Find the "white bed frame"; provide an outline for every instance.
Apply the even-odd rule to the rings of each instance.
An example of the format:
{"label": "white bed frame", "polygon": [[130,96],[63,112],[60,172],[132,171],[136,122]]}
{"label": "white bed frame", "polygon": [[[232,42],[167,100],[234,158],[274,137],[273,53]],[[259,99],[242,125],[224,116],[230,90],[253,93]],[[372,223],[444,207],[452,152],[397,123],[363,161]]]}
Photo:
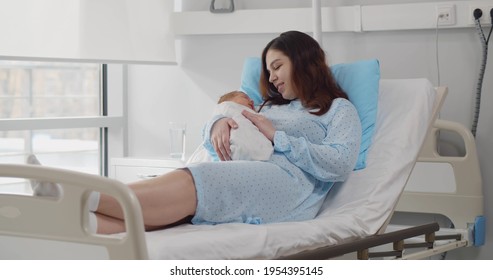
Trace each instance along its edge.
{"label": "white bed frame", "polygon": [[[349,258],[365,259],[376,258],[409,259],[426,259],[458,248],[484,245],[485,233],[485,220],[483,216],[483,200],[482,183],[479,162],[474,138],[471,132],[464,126],[458,123],[437,119],[424,143],[414,169],[399,200],[394,213],[398,217],[400,213],[413,214],[427,214],[418,217],[421,224],[411,226],[407,224],[393,224],[394,218],[383,233],[354,242],[345,243],[287,257],[286,259],[346,258],[345,254],[356,253]],[[438,151],[438,144],[439,132],[444,130],[457,133],[464,142],[465,152],[464,156],[441,156]],[[437,215],[442,215],[452,223],[448,227],[442,228],[435,220]]]}
{"label": "white bed frame", "polygon": [[[450,223],[447,228],[443,226],[441,230],[444,234],[461,234],[461,239],[442,245],[443,249],[434,248],[438,253],[447,251],[447,247],[452,248],[470,246],[483,246],[485,239],[485,219],[483,215],[483,199],[482,182],[478,157],[474,138],[470,130],[458,123],[444,120],[437,120],[432,128],[431,134],[427,137],[414,170],[396,208],[397,214],[401,213],[439,214],[447,218]],[[443,156],[439,154],[437,142],[440,131],[456,132],[464,142],[465,152],[464,156]],[[430,173],[434,175],[435,180],[426,184],[422,178],[429,178]],[[429,215],[430,219],[436,219],[435,215]]]}
{"label": "white bed frame", "polygon": [[[483,215],[483,199],[482,182],[478,157],[474,138],[471,132],[464,126],[458,123],[437,119],[424,143],[417,162],[396,208],[396,216],[402,213],[410,214],[415,213],[428,215],[430,221],[437,219],[437,215],[441,215],[449,220],[444,223],[451,223],[446,227],[442,227],[437,235],[450,240],[447,242],[439,242],[427,250],[407,255],[408,259],[419,259],[439,254],[462,247],[475,246],[484,246],[485,234],[485,219]],[[441,156],[438,150],[438,140],[440,131],[445,131],[457,133],[463,141],[466,153],[462,156]],[[427,182],[423,178],[433,179]]]}
{"label": "white bed frame", "polygon": [[[459,228],[466,228],[480,218],[483,212],[483,204],[482,181],[474,137],[470,131],[461,124],[439,119],[435,123],[429,136],[426,140],[421,151],[416,165],[396,210],[404,212],[433,213],[442,214],[449,218],[454,225]],[[460,135],[465,147],[465,156],[443,156],[439,154],[437,141],[440,131],[451,131]],[[436,180],[431,183],[433,190],[429,188],[430,182],[424,182],[422,178],[431,173]],[[457,205],[467,205],[467,207],[457,207]]]}
{"label": "white bed frame", "polygon": [[[375,258],[406,259],[426,259],[458,248],[484,245],[485,233],[485,220],[483,216],[483,198],[482,183],[479,162],[474,138],[471,132],[464,126],[458,123],[444,120],[436,119],[426,137],[413,170],[400,197],[395,209],[394,215],[377,235],[355,241],[343,242],[335,246],[328,246],[290,256],[282,259],[320,259],[341,258],[346,259],[349,253],[350,258],[367,259]],[[459,135],[463,141],[465,149],[465,156],[440,156],[438,143],[440,131],[446,131],[453,132]],[[402,223],[398,216],[402,213],[407,214],[426,214],[422,216],[412,216],[415,220],[405,220],[404,224],[393,224],[395,221]],[[444,228],[436,220],[438,214],[446,218],[451,224]],[[448,88],[438,87],[437,92],[441,96],[439,102],[443,103]],[[414,224],[418,218],[418,225]]]}
{"label": "white bed frame", "polygon": [[[0,235],[12,236],[16,238],[13,242],[32,244],[37,244],[32,247],[35,258],[43,258],[43,250],[50,250],[53,244],[37,243],[28,243],[41,239],[59,241],[67,244],[87,244],[107,248],[107,257],[111,259],[148,259],[143,220],[139,202],[133,192],[129,191],[127,186],[118,181],[99,176],[44,166],[5,164],[0,164],[0,177],[28,178],[48,182],[56,182],[63,185],[64,195],[59,199],[55,199],[32,196],[4,194],[0,195]],[[89,228],[89,220],[87,200],[91,190],[102,192],[115,197],[119,202],[125,215],[127,234],[120,236],[108,236],[91,234]],[[78,257],[76,253],[70,257],[71,252],[67,252],[66,258],[85,258],[86,254]],[[2,247],[6,250],[9,243],[3,243]],[[24,258],[13,254],[12,258]],[[75,247],[65,246],[64,250]],[[50,258],[62,258],[57,256]]]}
{"label": "white bed frame", "polygon": [[[0,194],[0,244],[6,244],[10,241],[2,242],[3,237],[16,239],[15,242],[24,243],[32,239],[53,240],[61,242],[102,246],[107,249],[107,257],[111,259],[149,259],[140,206],[135,196],[123,183],[103,177],[66,170],[42,166],[7,164],[0,164],[0,177],[12,177],[33,179],[60,183],[64,188],[64,195],[59,199],[54,199],[22,195]],[[480,171],[473,137],[465,128],[457,124],[441,120],[437,120],[429,131],[418,161],[423,162],[441,163],[451,166],[456,184],[456,191],[447,193],[439,192],[417,192],[412,190],[413,176],[408,182],[409,187],[402,195],[396,209],[397,211],[442,214],[450,218],[456,228],[452,235],[448,234],[445,238],[450,241],[439,241],[438,234],[439,226],[436,222],[389,232],[387,225],[390,219],[383,225],[377,235],[329,246],[307,250],[284,258],[291,259],[327,259],[358,251],[358,258],[363,259],[385,256],[401,258],[422,258],[460,247],[482,245],[481,239],[484,234],[484,222],[476,222],[482,214],[482,191]],[[88,229],[88,214],[87,198],[92,190],[114,196],[121,203],[126,219],[127,232],[123,234],[107,236],[91,234]],[[442,157],[436,151],[437,132],[442,129],[455,131],[463,137],[467,152],[464,157]],[[424,251],[405,256],[406,251],[409,246],[404,240],[413,240],[422,235],[426,236]],[[437,88],[438,100],[435,105],[434,116],[437,115],[447,91],[447,88]],[[388,243],[393,244],[393,249],[386,254],[372,252],[373,249]],[[88,258],[84,255],[77,255],[76,250],[66,250],[69,254],[53,258]],[[29,258],[43,258],[43,249],[36,250],[30,247],[39,254]],[[0,258],[25,258],[15,254],[6,257],[0,253]],[[15,246],[12,251],[17,251]]]}

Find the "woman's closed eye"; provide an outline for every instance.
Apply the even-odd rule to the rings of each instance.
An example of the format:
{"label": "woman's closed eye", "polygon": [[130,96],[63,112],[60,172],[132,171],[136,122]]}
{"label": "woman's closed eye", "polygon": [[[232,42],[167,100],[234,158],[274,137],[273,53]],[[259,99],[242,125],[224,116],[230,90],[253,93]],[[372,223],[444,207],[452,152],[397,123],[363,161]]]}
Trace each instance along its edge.
{"label": "woman's closed eye", "polygon": [[280,64],[278,65],[273,66],[273,70],[277,70],[283,65]]}

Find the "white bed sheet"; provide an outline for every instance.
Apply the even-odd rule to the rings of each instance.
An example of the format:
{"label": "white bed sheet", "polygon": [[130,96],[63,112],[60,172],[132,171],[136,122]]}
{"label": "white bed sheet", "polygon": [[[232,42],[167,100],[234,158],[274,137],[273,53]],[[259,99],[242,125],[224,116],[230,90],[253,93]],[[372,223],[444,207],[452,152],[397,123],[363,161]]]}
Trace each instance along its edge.
{"label": "white bed sheet", "polygon": [[319,215],[315,219],[301,222],[290,222],[262,225],[237,224],[205,225],[183,225],[168,229],[145,233],[150,259],[269,259],[278,258],[321,246],[334,245],[343,241],[349,241],[375,234],[385,226],[393,211],[413,167],[431,121],[436,92],[430,82],[425,79],[392,79],[381,80],[379,98],[376,130],[367,160],[367,166],[364,170],[354,171],[344,183],[337,184],[330,192]]}

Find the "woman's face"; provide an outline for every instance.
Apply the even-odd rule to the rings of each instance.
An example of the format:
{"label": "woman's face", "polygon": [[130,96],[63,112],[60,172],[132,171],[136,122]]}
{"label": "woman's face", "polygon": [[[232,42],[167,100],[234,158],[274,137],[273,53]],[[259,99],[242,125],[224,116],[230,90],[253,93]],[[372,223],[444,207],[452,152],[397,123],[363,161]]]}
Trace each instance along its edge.
{"label": "woman's face", "polygon": [[282,94],[283,98],[287,100],[292,100],[298,97],[293,88],[291,82],[292,82],[291,75],[292,64],[290,60],[283,52],[273,49],[269,49],[266,54],[266,63],[267,69],[269,73],[269,82],[273,84],[277,89],[278,92]]}

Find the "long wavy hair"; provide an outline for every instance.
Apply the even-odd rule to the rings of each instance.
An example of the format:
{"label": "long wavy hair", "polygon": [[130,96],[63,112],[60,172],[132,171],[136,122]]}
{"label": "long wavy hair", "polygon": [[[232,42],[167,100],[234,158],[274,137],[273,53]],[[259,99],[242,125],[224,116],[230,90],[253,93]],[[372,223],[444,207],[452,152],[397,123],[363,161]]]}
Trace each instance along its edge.
{"label": "long wavy hair", "polygon": [[343,98],[348,99],[346,93],[339,87],[326,62],[326,58],[325,53],[316,40],[310,36],[302,32],[296,31],[287,31],[271,41],[267,44],[262,53],[262,69],[260,79],[260,90],[264,101],[260,109],[266,104],[286,104],[291,101],[284,99],[273,84],[269,82],[269,74],[266,63],[266,55],[269,50],[275,50],[280,51],[289,58],[292,64],[291,83],[302,105],[315,115],[323,115],[329,110],[333,100],[337,98]]}

